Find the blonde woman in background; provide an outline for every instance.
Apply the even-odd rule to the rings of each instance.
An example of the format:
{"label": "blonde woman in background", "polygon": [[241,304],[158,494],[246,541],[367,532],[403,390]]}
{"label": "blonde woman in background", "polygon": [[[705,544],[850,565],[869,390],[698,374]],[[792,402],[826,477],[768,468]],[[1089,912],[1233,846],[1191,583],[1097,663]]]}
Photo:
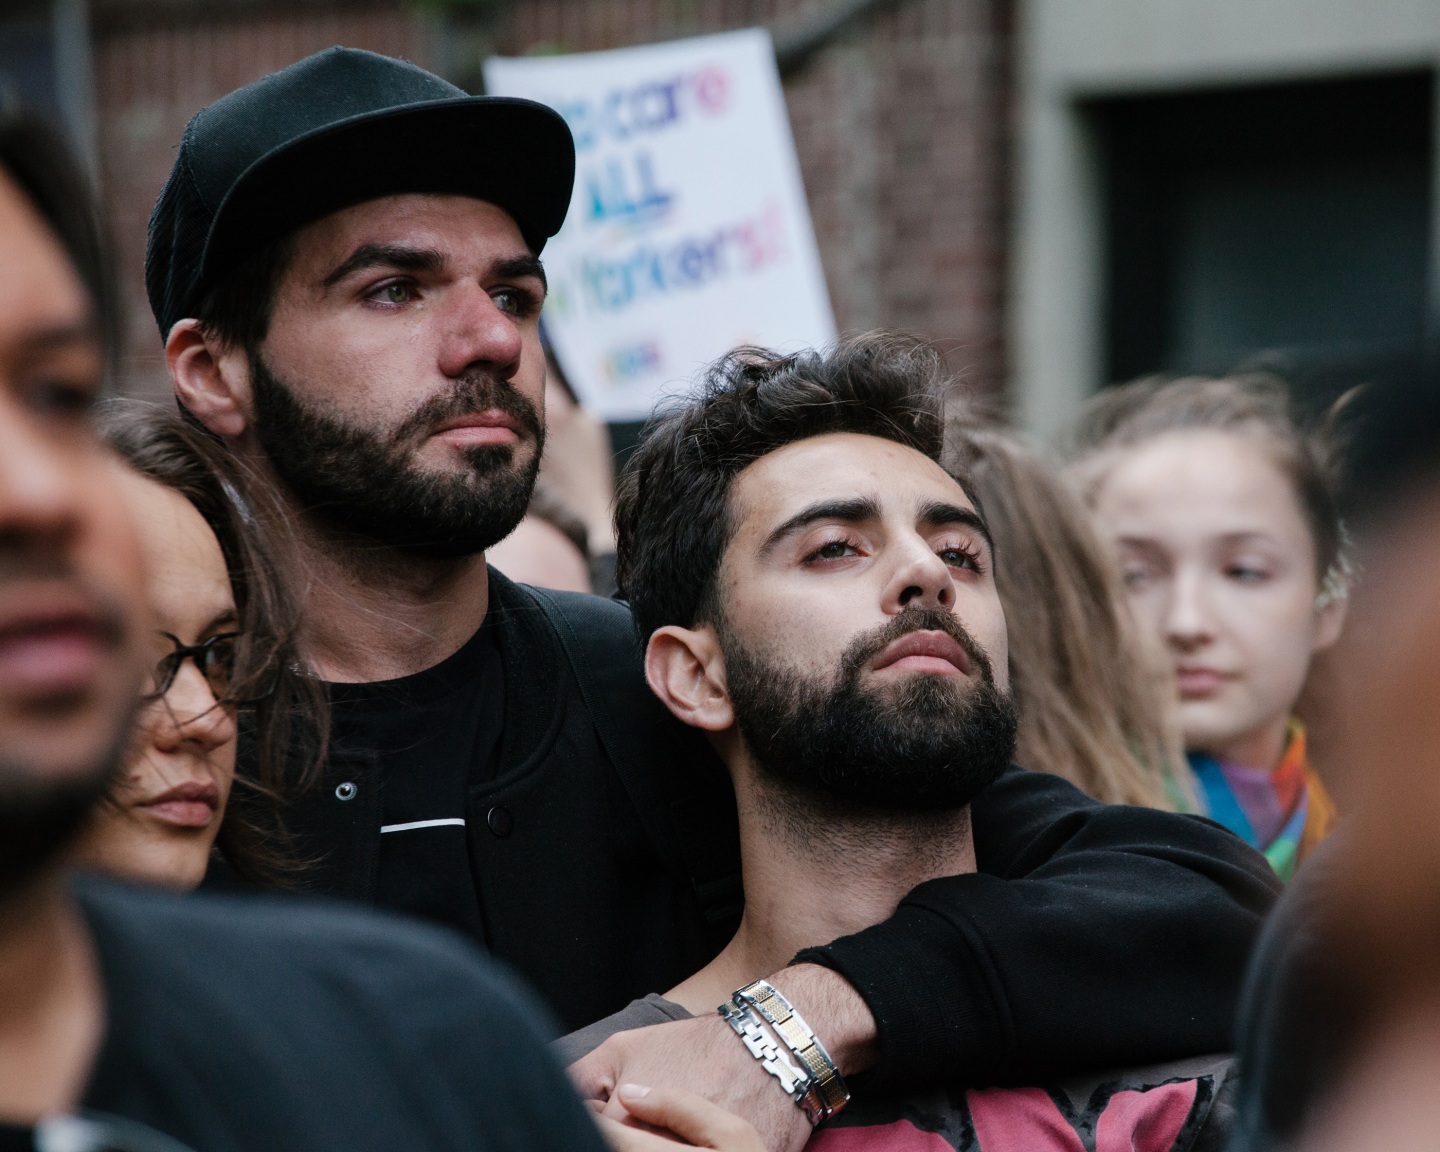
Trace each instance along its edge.
{"label": "blonde woman in background", "polygon": [[1012,687],[1021,716],[1015,759],[1024,766],[1062,776],[1098,800],[1176,810],[1193,810],[1194,804],[1169,703],[1171,688],[1159,653],[1151,653],[1131,619],[1117,570],[1083,503],[1053,467],[1015,435],[970,412],[952,412],[947,427],[945,462],[983,506],[996,542],[998,592],[1009,622]]}
{"label": "blonde woman in background", "polygon": [[1150,379],[1107,390],[1091,400],[1075,430],[1076,475],[1119,562],[1132,609],[1171,659],[1182,735],[1204,811],[1265,854],[1283,881],[1336,824],[1336,809],[1307,755],[1305,730],[1294,713],[1314,656],[1337,641],[1346,613],[1348,582],[1329,445],[1297,424],[1284,383],[1268,376]]}

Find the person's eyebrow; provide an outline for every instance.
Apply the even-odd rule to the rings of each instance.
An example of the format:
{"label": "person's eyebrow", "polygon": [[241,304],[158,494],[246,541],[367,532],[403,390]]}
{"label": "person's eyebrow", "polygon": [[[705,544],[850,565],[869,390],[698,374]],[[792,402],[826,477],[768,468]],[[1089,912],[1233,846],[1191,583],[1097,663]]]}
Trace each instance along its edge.
{"label": "person's eyebrow", "polygon": [[527,277],[533,277],[539,280],[544,290],[548,292],[548,280],[543,265],[536,256],[528,254],[509,258],[497,262],[490,271],[493,277],[504,279],[517,279]]}
{"label": "person's eyebrow", "polygon": [[785,539],[820,521],[836,521],[854,523],[877,520],[882,516],[879,501],[872,497],[856,497],[852,498],[818,502],[809,506],[787,519],[769,534],[760,550],[762,556],[770,552]]}
{"label": "person's eyebrow", "polygon": [[363,244],[326,276],[322,283],[322,287],[329,288],[359,271],[377,267],[386,267],[404,271],[433,273],[443,269],[445,262],[443,254],[436,250],[384,244]]}
{"label": "person's eyebrow", "polygon": [[238,623],[238,616],[235,609],[225,609],[212,618],[199,634],[203,636],[210,636],[228,630],[234,630]]}
{"label": "person's eyebrow", "polygon": [[926,504],[920,511],[919,523],[933,527],[954,524],[965,525],[982,537],[990,551],[994,551],[993,538],[986,522],[976,511],[943,501],[933,501]]}

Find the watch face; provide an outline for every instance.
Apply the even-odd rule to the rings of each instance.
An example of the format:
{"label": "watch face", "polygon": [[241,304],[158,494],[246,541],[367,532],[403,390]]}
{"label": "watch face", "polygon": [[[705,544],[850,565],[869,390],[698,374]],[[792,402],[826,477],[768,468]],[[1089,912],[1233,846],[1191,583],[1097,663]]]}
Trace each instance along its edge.
{"label": "watch face", "polygon": [[131,1120],[88,1111],[82,1114],[53,1116],[42,1121],[35,1127],[34,1146],[37,1152],[194,1152],[188,1146],[147,1126]]}

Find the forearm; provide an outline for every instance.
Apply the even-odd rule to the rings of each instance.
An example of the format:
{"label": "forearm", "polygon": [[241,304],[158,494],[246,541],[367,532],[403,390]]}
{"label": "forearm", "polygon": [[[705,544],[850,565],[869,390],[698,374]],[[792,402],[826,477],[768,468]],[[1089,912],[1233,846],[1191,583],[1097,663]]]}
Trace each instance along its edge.
{"label": "forearm", "polygon": [[1247,955],[1279,886],[1264,859],[1224,831],[1195,818],[1097,804],[1057,778],[1015,770],[972,808],[980,873],[931,881],[910,894],[889,921],[795,958],[835,970],[838,986],[866,1006],[872,1031],[859,1033],[876,1082],[917,1086],[977,1083],[1000,1077],[1038,1082],[1055,1074],[1149,1062],[1219,1050],[1228,1046],[1237,993]]}
{"label": "forearm", "polygon": [[791,966],[769,977],[770,983],[785,996],[813,1030],[843,1075],[847,1076],[868,1070],[875,1063],[877,1034],[875,1018],[864,1000],[852,985],[834,970],[819,965],[806,963]]}

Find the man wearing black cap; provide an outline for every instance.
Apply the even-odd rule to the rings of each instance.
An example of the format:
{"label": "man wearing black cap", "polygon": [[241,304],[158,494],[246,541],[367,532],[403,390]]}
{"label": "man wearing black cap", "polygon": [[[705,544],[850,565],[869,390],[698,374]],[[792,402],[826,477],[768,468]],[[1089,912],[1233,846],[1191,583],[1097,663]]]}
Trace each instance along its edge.
{"label": "man wearing black cap", "polygon": [[[147,281],[180,404],[272,483],[292,514],[305,615],[301,644],[311,670],[331,684],[334,745],[325,781],[293,820],[317,859],[313,886],[421,914],[456,926],[517,967],[572,1029],[697,969],[732,935],[738,919],[739,867],[734,796],[708,746],[673,720],[647,691],[628,610],[612,602],[522,588],[486,568],[484,553],[522,518],[542,450],[544,364],[537,325],[546,282],[537,256],[563,220],[573,177],[573,147],[562,119],[536,103],[473,97],[407,63],[334,48],[226,96],[192,119],[152,219]],[[821,949],[774,977],[847,1073],[867,1068],[918,1084],[956,1066],[1025,1075],[1146,1061],[1224,1048],[1244,954],[1272,894],[1265,869],[1216,830],[1211,854],[1175,849],[1163,816],[1109,819],[1095,806],[1015,773],[1008,788],[985,790],[973,804],[981,876],[934,880],[890,921]],[[656,1046],[664,1057],[637,1060],[646,1080],[700,1089],[755,1121],[772,1148],[798,1148],[809,1132],[804,1117],[733,1040],[667,1050],[667,1025],[626,1051]],[[1051,986],[1085,1017],[1056,1024],[1044,1003],[1006,991]],[[1105,948],[1067,961],[1073,920]],[[586,1079],[600,1096],[629,1075],[622,1066]],[[719,1018],[684,1025],[729,1034]],[[1163,938],[1168,963],[1155,966],[1151,944]]]}

